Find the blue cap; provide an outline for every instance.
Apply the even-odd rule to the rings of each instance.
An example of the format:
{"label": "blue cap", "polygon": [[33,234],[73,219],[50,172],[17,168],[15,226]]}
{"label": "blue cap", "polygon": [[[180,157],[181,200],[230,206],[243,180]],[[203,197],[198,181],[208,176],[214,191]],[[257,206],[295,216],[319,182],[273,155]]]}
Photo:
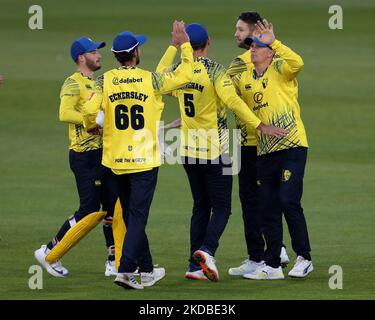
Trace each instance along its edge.
{"label": "blue cap", "polygon": [[74,61],[78,60],[78,56],[89,52],[94,51],[105,46],[105,42],[93,42],[90,38],[86,37],[82,37],[82,38],[77,39],[72,43],[71,48],[71,56]]}
{"label": "blue cap", "polygon": [[272,49],[268,44],[264,43],[255,37],[249,37],[244,40],[244,43],[249,46],[254,42],[259,46],[263,47],[267,47],[271,49]]}
{"label": "blue cap", "polygon": [[126,31],[125,31],[118,34],[113,41],[113,47],[112,45],[111,51],[115,53],[126,52],[130,52],[135,49],[139,46],[143,44],[147,41],[147,37],[143,35],[135,35],[130,32]]}
{"label": "blue cap", "polygon": [[201,45],[205,43],[209,37],[206,29],[204,25],[197,23],[190,23],[186,28],[186,32],[190,38],[190,42],[192,46]]}

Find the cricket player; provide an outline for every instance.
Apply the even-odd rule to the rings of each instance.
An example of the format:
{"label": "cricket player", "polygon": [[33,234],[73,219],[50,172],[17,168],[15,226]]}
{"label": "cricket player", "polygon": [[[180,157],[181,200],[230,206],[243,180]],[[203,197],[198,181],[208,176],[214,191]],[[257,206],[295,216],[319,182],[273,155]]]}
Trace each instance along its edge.
{"label": "cricket player", "polygon": [[[245,123],[235,114],[236,127],[240,130],[241,135],[240,144],[241,160],[240,167],[241,169],[238,175],[239,193],[241,203],[244,226],[244,231],[248,256],[240,266],[229,268],[228,274],[234,276],[242,276],[247,273],[252,272],[257,268],[262,267],[264,263],[264,253],[265,245],[261,229],[261,217],[257,205],[256,163],[257,155],[257,151],[256,130]],[[245,39],[253,35],[257,21],[262,20],[261,16],[256,12],[242,12],[239,16],[236,23],[236,31],[234,35],[238,47],[245,49],[245,52],[234,59],[227,70],[227,74],[231,77],[248,70],[252,67],[251,56],[249,50],[249,46],[245,43]],[[280,257],[282,266],[284,267],[290,262],[284,244],[281,249]]]}
{"label": "cricket player", "polygon": [[108,259],[105,265],[105,276],[116,275],[114,259],[114,242],[112,232],[112,213],[106,214],[99,211],[102,203],[104,211],[106,210],[105,179],[107,168],[101,165],[102,151],[102,138],[98,131],[89,134],[83,127],[82,107],[94,91],[93,73],[101,68],[101,56],[99,49],[105,47],[105,42],[95,42],[86,36],[73,41],[71,48],[71,56],[77,67],[77,71],[65,80],[60,93],[60,107],[59,120],[69,125],[69,138],[70,142],[69,153],[70,167],[74,174],[80,201],[79,209],[63,224],[58,232],[47,245],[42,245],[34,254],[39,263],[52,275],[56,277],[63,277],[68,275],[68,270],[63,267],[59,259],[64,254],[83,237],[86,233],[103,220],[103,228],[108,254]]}
{"label": "cricket player", "polygon": [[257,179],[260,213],[262,217],[262,227],[266,243],[265,262],[264,266],[244,275],[247,279],[285,279],[280,262],[280,249],[282,245],[282,221],[281,217],[283,212],[287,221],[292,240],[292,247],[297,254],[297,258],[294,266],[288,274],[292,277],[305,277],[313,271],[307,227],[301,203],[304,171],[306,162],[308,145],[305,130],[300,113],[300,107],[297,99],[298,93],[298,84],[296,78],[303,65],[302,58],[275,38],[272,24],[265,20],[256,22],[253,37],[247,39],[247,43],[250,47],[252,66],[246,71],[234,77],[233,81],[240,95],[259,118],[266,124],[271,124],[279,126],[288,130],[288,134],[283,138],[269,137],[257,131],[258,150],[257,167]]}
{"label": "cricket player", "polygon": [[[188,177],[194,202],[190,231],[190,263],[185,277],[189,279],[219,281],[219,275],[214,256],[218,247],[218,243],[228,221],[231,211],[232,174],[222,174],[230,169],[231,165],[229,155],[229,137],[227,129],[226,106],[230,107],[248,126],[260,130],[263,134],[280,137],[286,134],[285,130],[272,126],[267,126],[263,124],[237,95],[231,79],[227,76],[225,68],[221,65],[207,57],[211,40],[208,35],[206,28],[201,24],[193,23],[186,28],[192,46],[194,50],[194,76],[190,83],[171,93],[179,99],[182,124],[181,129],[181,155],[183,159],[183,165]],[[162,69],[172,64],[177,49],[170,45],[158,68]],[[177,64],[166,69],[168,73],[180,65]]]}
{"label": "cricket player", "polygon": [[[113,69],[103,74],[96,82],[95,93],[84,107],[84,122],[87,130],[96,130],[96,115],[102,109],[104,116],[103,139],[103,165],[111,170],[111,183],[118,185],[126,230],[121,260],[115,283],[125,288],[140,289],[153,285],[165,276],[165,268],[153,268],[151,253],[145,229],[154,192],[156,188],[158,169],[161,163],[158,137],[159,123],[164,104],[162,100],[162,94],[178,89],[191,81],[193,74],[193,60],[192,49],[183,23],[174,21],[172,34],[176,41],[181,47],[181,64],[172,72],[164,73],[150,72],[137,67],[140,60],[140,46],[146,42],[147,38],[142,35],[135,35],[129,32],[123,32],[117,35],[113,42],[112,52],[121,65],[118,69]],[[140,284],[133,274],[137,268],[141,276]]]}

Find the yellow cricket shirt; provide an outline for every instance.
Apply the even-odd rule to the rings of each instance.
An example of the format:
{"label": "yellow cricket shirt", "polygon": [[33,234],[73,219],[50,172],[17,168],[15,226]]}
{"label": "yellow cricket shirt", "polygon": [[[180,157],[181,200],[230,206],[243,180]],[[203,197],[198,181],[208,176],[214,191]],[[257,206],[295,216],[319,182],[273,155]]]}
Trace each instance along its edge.
{"label": "yellow cricket shirt", "polygon": [[[244,53],[235,58],[227,69],[227,73],[231,78],[237,75],[250,69],[253,65],[251,61],[251,54],[249,50],[246,50]],[[247,125],[235,114],[236,127],[240,130],[241,136],[241,146],[257,146],[256,136],[257,134],[255,129]]]}
{"label": "yellow cricket shirt", "polygon": [[252,67],[251,56],[250,52],[251,51],[247,50],[245,52],[234,59],[229,66],[227,70],[227,74],[231,77],[235,76],[238,74],[248,70]]}
{"label": "yellow cricket shirt", "polygon": [[68,148],[78,152],[83,152],[98,149],[102,147],[102,139],[100,135],[89,135],[83,125],[82,107],[93,93],[94,89],[94,80],[85,76],[81,72],[76,72],[66,79],[61,89],[60,96],[60,101],[59,117],[60,121],[65,122],[69,124],[69,135],[70,147]]}
{"label": "yellow cricket shirt", "polygon": [[160,166],[161,162],[158,135],[159,123],[164,104],[162,100],[162,94],[172,91],[186,84],[191,80],[193,73],[193,62],[192,49],[190,43],[184,43],[181,47],[181,58],[182,62],[178,68],[172,72],[163,73],[151,72],[133,66],[110,70],[97,79],[95,83],[95,95],[85,104],[83,115],[85,126],[88,130],[96,127],[95,118],[101,107],[105,113],[103,132],[103,165],[110,168],[117,174],[132,173],[144,171]]}
{"label": "yellow cricket shirt", "polygon": [[254,65],[248,70],[236,76],[232,79],[240,95],[264,124],[268,125],[270,124],[290,130],[289,134],[286,137],[278,138],[265,135],[257,131],[258,149],[258,155],[263,155],[272,152],[300,146],[308,147],[307,139],[305,129],[300,114],[300,107],[297,99],[298,95],[298,85],[296,77],[303,66],[303,61],[301,57],[276,39],[271,46],[276,53],[278,57],[273,60],[262,76],[256,77]]}
{"label": "yellow cricket shirt", "polygon": [[[212,160],[229,151],[229,136],[227,128],[227,120],[226,105],[230,108],[249,126],[255,128],[259,126],[260,121],[242,100],[237,95],[233,84],[224,67],[218,63],[206,57],[197,57],[194,62],[194,73],[193,78],[190,83],[179,89],[171,93],[178,98],[179,102],[182,122],[181,127],[181,148],[180,152],[182,156]],[[170,46],[160,62],[157,70],[174,70],[179,64],[172,65],[176,51],[176,47]]]}

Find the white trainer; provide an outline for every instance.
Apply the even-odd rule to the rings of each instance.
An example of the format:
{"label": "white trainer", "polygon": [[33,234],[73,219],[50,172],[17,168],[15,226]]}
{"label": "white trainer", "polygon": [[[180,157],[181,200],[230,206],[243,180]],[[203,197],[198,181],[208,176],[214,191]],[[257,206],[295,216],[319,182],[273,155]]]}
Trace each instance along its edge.
{"label": "white trainer", "polygon": [[220,281],[219,280],[219,273],[215,263],[216,263],[214,257],[209,254],[208,253],[201,250],[198,250],[194,252],[193,257],[196,263],[200,265],[202,269],[205,276],[210,280],[214,282]]}
{"label": "white trainer", "polygon": [[159,267],[161,268],[154,268],[152,272],[149,273],[141,272],[141,283],[144,287],[148,287],[152,286],[157,282],[164,278],[166,274],[165,268]]}
{"label": "white trainer", "polygon": [[252,273],[258,269],[263,267],[265,266],[264,261],[258,262],[253,261],[248,259],[247,259],[243,261],[243,262],[239,267],[235,267],[231,268],[228,270],[228,274],[232,276],[242,276],[245,274]]}
{"label": "white trainer", "polygon": [[105,276],[108,277],[113,276],[117,276],[117,272],[118,273],[116,268],[115,261],[113,261],[107,260],[105,264]]}
{"label": "white trainer", "polygon": [[286,266],[289,264],[290,260],[287,254],[286,248],[282,246],[280,254],[280,261],[282,268],[288,267]]}
{"label": "white trainer", "polygon": [[68,275],[69,271],[65,268],[64,268],[59,260],[51,264],[45,261],[45,257],[47,256],[50,251],[46,245],[42,245],[39,249],[34,252],[34,256],[39,263],[45,268],[48,273],[55,277],[64,277]]}
{"label": "white trainer", "polygon": [[242,276],[247,279],[258,280],[276,280],[283,279],[285,278],[281,266],[277,268],[273,268],[269,266],[265,265],[264,267],[257,270],[252,273],[246,274]]}
{"label": "white trainer", "polygon": [[198,270],[194,271],[188,271],[185,273],[185,277],[186,279],[197,280],[207,280],[207,278],[203,272],[203,270]]}
{"label": "white trainer", "polygon": [[297,256],[297,258],[294,266],[290,271],[288,274],[290,277],[303,278],[305,277],[314,270],[313,267],[312,261],[304,259],[302,256]]}
{"label": "white trainer", "polygon": [[137,281],[135,278],[134,273],[118,273],[114,281],[114,283],[126,289],[144,289],[143,285],[137,282]]}

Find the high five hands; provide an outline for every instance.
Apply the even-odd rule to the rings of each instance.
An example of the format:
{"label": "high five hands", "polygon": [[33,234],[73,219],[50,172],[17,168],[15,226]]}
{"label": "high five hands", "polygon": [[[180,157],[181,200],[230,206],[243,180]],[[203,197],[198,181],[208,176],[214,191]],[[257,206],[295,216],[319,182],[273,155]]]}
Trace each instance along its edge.
{"label": "high five hands", "polygon": [[261,22],[259,19],[255,25],[255,29],[253,33],[254,38],[255,37],[262,42],[268,45],[272,44],[275,40],[275,37],[272,23],[270,23],[265,19],[264,18]]}
{"label": "high five hands", "polygon": [[190,40],[185,30],[185,25],[183,21],[179,21],[175,20],[173,24],[172,33],[172,45],[176,47],[178,47],[182,44],[186,42],[189,42]]}

